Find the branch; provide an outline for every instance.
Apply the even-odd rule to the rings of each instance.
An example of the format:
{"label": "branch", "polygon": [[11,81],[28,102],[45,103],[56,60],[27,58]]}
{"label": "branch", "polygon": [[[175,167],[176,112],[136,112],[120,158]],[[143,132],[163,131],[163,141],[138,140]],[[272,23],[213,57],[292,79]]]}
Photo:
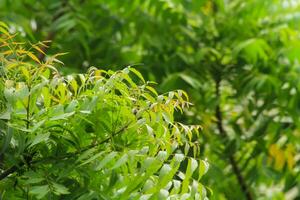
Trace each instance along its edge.
{"label": "branch", "polygon": [[35,153],[32,153],[32,154],[25,156],[24,155],[25,162],[23,161],[19,162],[19,164],[18,165],[14,165],[8,169],[4,171],[4,172],[0,174],[0,180],[4,179],[5,178],[11,174],[15,172],[26,164],[28,165],[30,164]]}
{"label": "branch", "polygon": [[[24,166],[27,162],[28,166],[30,164],[34,164],[42,162],[51,159],[49,160],[53,160],[53,157],[49,157],[32,161],[33,155],[33,154],[25,158],[25,162],[21,161],[18,165],[14,165],[6,170],[0,174],[0,180],[1,180],[14,173]],[[102,144],[106,143],[110,140],[113,139],[111,138],[118,135],[127,129],[131,123],[132,122],[129,122],[126,124],[120,129],[116,132],[114,134],[113,132],[111,136],[103,140],[98,143],[93,144],[86,146],[79,150],[71,153],[64,154],[63,156],[55,157],[57,160],[57,158],[62,159],[68,158],[78,154]]]}
{"label": "branch", "polygon": [[[253,200],[253,198],[249,188],[248,187],[240,169],[238,166],[238,164],[235,159],[233,154],[232,153],[229,157],[229,161],[232,167],[234,173],[237,178],[239,184],[247,200]],[[227,134],[224,128],[223,123],[222,110],[221,112],[220,102],[216,105],[215,116],[217,119],[217,125],[220,135],[225,138],[227,137]],[[220,92],[220,88],[221,78],[216,78],[215,81],[215,92],[216,96],[218,99],[219,100],[221,95]]]}
{"label": "branch", "polygon": [[121,128],[117,131],[113,133],[107,138],[103,140],[98,143],[93,144],[86,146],[79,150],[75,152],[67,154],[69,155],[69,154],[73,156],[74,155],[78,154],[82,152],[90,149],[102,144],[106,143],[112,139],[112,137],[114,137],[118,135],[127,129],[131,123],[132,122],[129,122],[126,124]]}
{"label": "branch", "polygon": [[[18,169],[19,168],[15,165],[6,170],[2,173],[0,175],[0,180],[4,179],[5,178],[9,175],[17,171]],[[23,163],[24,162],[20,163],[20,167],[21,167],[25,164]]]}

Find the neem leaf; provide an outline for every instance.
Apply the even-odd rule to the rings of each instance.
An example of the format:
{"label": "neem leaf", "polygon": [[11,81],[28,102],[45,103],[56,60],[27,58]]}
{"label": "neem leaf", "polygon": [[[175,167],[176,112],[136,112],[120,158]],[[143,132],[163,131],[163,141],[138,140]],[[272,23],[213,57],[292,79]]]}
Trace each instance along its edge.
{"label": "neem leaf", "polygon": [[3,154],[8,147],[11,141],[13,134],[13,129],[10,127],[7,128],[7,133],[4,138],[4,140],[0,153],[0,155]]}
{"label": "neem leaf", "polygon": [[99,170],[101,169],[109,162],[114,158],[116,158],[114,157],[118,154],[116,152],[112,152],[110,153],[103,158],[95,168],[95,170]]}
{"label": "neem leaf", "polygon": [[199,175],[198,180],[200,180],[203,175],[208,171],[209,165],[206,161],[202,160],[200,160],[199,165]]}
{"label": "neem leaf", "polygon": [[53,182],[51,183],[54,189],[54,193],[58,195],[64,194],[68,194],[70,193],[68,189],[68,188],[63,185]]}
{"label": "neem leaf", "polygon": [[29,177],[28,180],[25,181],[25,184],[34,184],[39,183],[45,180],[44,178],[38,177]]}
{"label": "neem leaf", "polygon": [[93,161],[104,154],[106,152],[102,152],[98,153],[93,156],[85,161],[78,166],[80,166],[84,165]]}
{"label": "neem leaf", "polygon": [[128,159],[128,155],[126,154],[124,154],[115,164],[112,168],[113,169],[117,168],[121,166],[126,163]]}
{"label": "neem leaf", "polygon": [[139,79],[143,81],[144,84],[145,82],[145,81],[141,73],[134,68],[130,67],[129,66],[129,70],[135,74],[135,75],[139,77]]}
{"label": "neem leaf", "polygon": [[39,199],[41,199],[47,195],[47,194],[50,190],[49,186],[48,185],[44,185],[42,186],[33,186],[30,188],[30,192],[29,193],[36,196]]}
{"label": "neem leaf", "polygon": [[74,110],[73,112],[66,113],[56,116],[55,116],[49,119],[52,121],[60,120],[64,120],[73,115],[74,114],[75,114]]}
{"label": "neem leaf", "polygon": [[29,148],[36,145],[37,144],[42,143],[40,142],[45,142],[49,139],[50,133],[45,133],[43,134],[39,134],[36,136],[34,138],[29,146]]}

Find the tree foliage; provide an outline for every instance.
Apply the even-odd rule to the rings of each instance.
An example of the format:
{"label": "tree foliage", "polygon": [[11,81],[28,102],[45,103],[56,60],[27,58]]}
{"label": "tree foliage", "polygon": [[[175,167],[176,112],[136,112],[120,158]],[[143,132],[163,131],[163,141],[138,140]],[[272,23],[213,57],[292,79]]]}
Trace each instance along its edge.
{"label": "tree foliage", "polygon": [[[20,29],[24,37],[37,41],[51,39],[54,52],[62,48],[66,51],[75,52],[62,58],[67,65],[83,71],[88,62],[109,68],[135,63],[144,63],[145,67],[140,70],[147,79],[163,83],[157,89],[162,92],[178,88],[185,89],[190,95],[191,101],[195,106],[182,116],[177,116],[180,120],[202,125],[206,137],[197,139],[200,144],[200,156],[207,156],[211,163],[211,167],[204,181],[214,189],[213,199],[296,199],[300,197],[299,160],[299,44],[299,16],[300,6],[298,0],[130,0],[114,1],[98,0],[80,1],[76,0],[60,1],[45,0],[38,3],[32,0],[21,1],[3,0],[0,6],[2,18],[11,22],[11,30]],[[48,51],[50,55],[55,53]]]}
{"label": "tree foliage", "polygon": [[154,83],[145,81],[139,71],[132,67],[117,71],[107,71],[91,67],[87,73],[62,76],[57,69],[57,65],[61,63],[57,58],[60,54],[47,57],[45,61],[40,61],[36,55],[43,52],[44,43],[29,44],[17,41],[14,35],[10,35],[5,24],[1,23],[1,66],[0,70],[1,112],[0,116],[1,138],[0,194],[1,199],[124,199],[205,199],[208,194],[206,187],[199,182],[208,169],[208,163],[198,157],[198,144],[194,142],[194,138],[199,136],[199,126],[188,126],[175,121],[173,116],[175,112],[182,112],[190,105],[187,94],[181,90],[173,91],[159,95],[153,87]]}

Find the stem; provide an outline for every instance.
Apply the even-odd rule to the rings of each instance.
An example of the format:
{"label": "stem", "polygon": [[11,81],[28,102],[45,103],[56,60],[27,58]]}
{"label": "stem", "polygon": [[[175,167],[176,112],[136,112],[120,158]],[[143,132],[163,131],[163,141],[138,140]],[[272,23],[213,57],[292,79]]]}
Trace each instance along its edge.
{"label": "stem", "polygon": [[[241,189],[245,196],[247,200],[253,200],[253,198],[249,188],[246,183],[246,182],[245,178],[244,178],[236,160],[235,159],[233,154],[229,156],[229,161],[234,173],[241,188]],[[227,137],[227,134],[224,128],[223,121],[222,113],[220,105],[220,101],[216,106],[215,115],[217,119],[217,125],[220,135],[225,138]],[[216,96],[218,99],[219,100],[221,96],[220,89],[221,78],[219,77],[215,79],[215,92]]]}
{"label": "stem", "polygon": [[[29,129],[30,123],[30,119],[29,121],[30,117],[30,106],[31,96],[29,93],[28,99],[26,110],[26,128]],[[31,91],[31,87],[29,83],[28,86],[29,92]]]}

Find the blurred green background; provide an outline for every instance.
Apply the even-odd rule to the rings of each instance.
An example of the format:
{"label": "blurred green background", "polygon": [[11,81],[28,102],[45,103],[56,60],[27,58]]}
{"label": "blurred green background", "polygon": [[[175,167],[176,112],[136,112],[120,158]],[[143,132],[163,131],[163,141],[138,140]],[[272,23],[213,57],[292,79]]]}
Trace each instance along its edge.
{"label": "blurred green background", "polygon": [[[204,180],[206,185],[210,186],[214,193],[211,199],[222,200],[258,199],[263,200],[300,199],[300,130],[300,77],[300,0],[294,0],[38,0],[0,0],[0,20],[10,25],[10,33],[19,32],[18,37],[33,42],[51,40],[50,47],[44,50],[50,55],[59,52],[70,52],[59,59],[65,64],[60,70],[66,74],[86,71],[91,65],[103,69],[120,69],[130,65],[136,66],[148,80],[157,81],[160,92],[175,89],[183,89],[188,92],[194,105],[180,120],[193,124],[199,124],[203,126],[202,136],[199,140],[202,158],[206,158],[210,164],[210,169]],[[47,59],[41,54],[39,59]]]}

